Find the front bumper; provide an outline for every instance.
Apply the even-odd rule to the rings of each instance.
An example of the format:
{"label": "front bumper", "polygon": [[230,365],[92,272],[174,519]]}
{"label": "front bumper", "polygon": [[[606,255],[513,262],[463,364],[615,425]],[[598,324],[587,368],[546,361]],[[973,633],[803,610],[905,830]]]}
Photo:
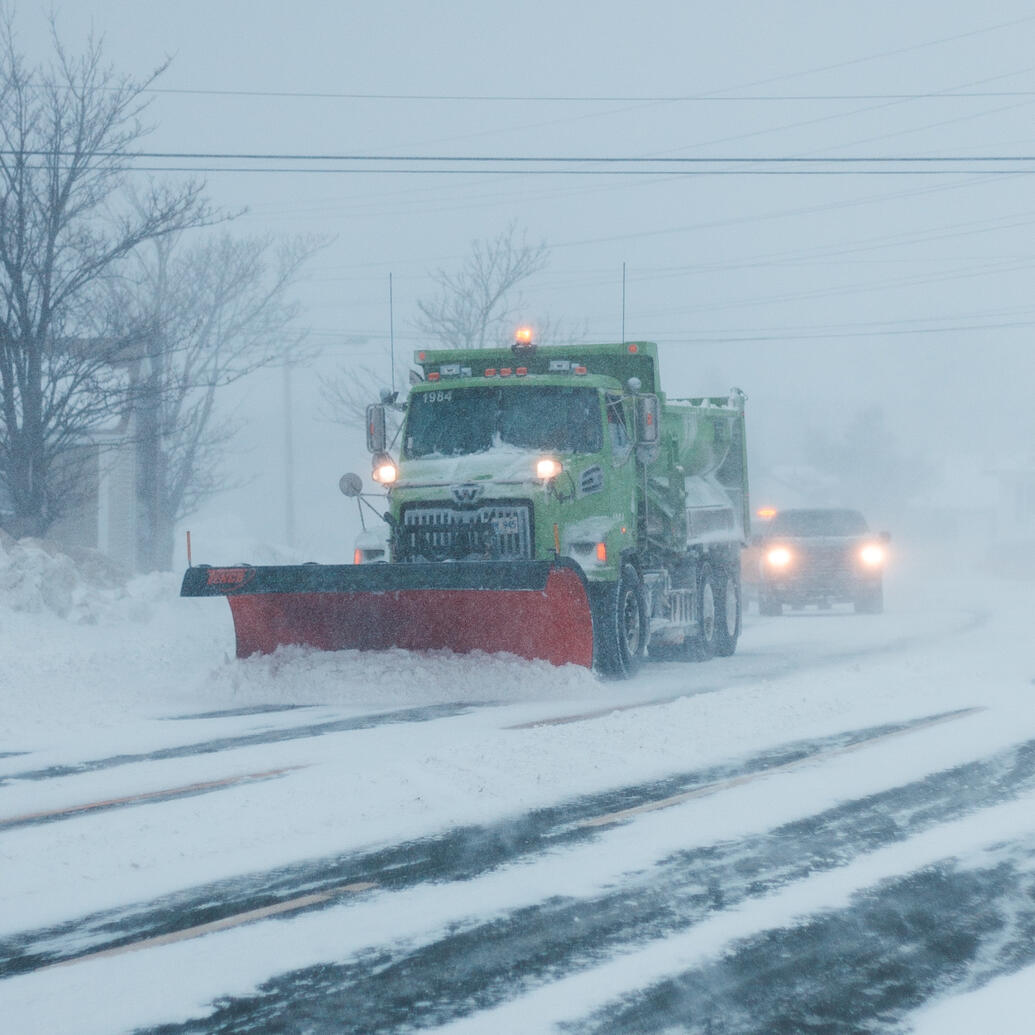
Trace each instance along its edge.
{"label": "front bumper", "polygon": [[882,572],[856,572],[848,571],[818,572],[801,571],[783,574],[763,574],[759,591],[771,600],[792,605],[802,605],[810,603],[827,603],[852,602],[862,595],[874,592],[882,583]]}

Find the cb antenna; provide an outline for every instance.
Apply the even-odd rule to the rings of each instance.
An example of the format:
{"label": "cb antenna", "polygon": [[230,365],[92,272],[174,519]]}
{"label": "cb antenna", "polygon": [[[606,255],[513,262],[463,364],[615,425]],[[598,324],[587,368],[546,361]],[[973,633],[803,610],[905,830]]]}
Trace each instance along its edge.
{"label": "cb antenna", "polygon": [[391,387],[394,395],[395,389],[395,370],[394,347],[394,315],[393,292],[393,277],[391,271],[389,274],[389,312],[390,336]]}
{"label": "cb antenna", "polygon": [[623,260],[622,267],[621,294],[621,342],[624,344],[626,340],[625,321],[626,309],[626,264]]}

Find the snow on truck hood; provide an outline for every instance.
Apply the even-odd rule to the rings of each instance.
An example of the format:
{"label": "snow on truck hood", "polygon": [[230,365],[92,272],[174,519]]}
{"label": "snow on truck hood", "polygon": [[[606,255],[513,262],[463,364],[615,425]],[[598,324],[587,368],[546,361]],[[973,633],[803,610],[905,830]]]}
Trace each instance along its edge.
{"label": "snow on truck hood", "polygon": [[394,488],[402,489],[436,485],[452,485],[470,481],[513,482],[536,482],[536,462],[548,453],[502,444],[478,453],[452,457],[437,455],[399,461],[400,477]]}

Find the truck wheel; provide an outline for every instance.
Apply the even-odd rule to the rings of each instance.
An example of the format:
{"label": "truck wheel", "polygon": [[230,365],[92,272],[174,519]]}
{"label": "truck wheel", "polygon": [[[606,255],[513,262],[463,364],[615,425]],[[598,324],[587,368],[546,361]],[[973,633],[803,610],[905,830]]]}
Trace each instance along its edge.
{"label": "truck wheel", "polygon": [[874,614],[883,613],[883,589],[881,583],[857,594],[854,600],[854,609],[856,613]]}
{"label": "truck wheel", "polygon": [[696,638],[690,644],[692,655],[696,661],[704,661],[714,657],[717,651],[717,635],[719,596],[712,570],[709,565],[704,565],[699,578],[697,594],[698,614],[698,629]]}
{"label": "truck wheel", "polygon": [[720,657],[727,657],[734,654],[740,634],[742,615],[741,587],[739,580],[733,572],[723,569],[717,575],[717,581],[715,635],[715,654]]}
{"label": "truck wheel", "polygon": [[649,623],[646,597],[640,576],[632,565],[627,564],[622,566],[620,578],[610,590],[600,596],[594,615],[594,631],[597,667],[602,674],[615,678],[628,678],[638,670],[645,656],[649,632]]}

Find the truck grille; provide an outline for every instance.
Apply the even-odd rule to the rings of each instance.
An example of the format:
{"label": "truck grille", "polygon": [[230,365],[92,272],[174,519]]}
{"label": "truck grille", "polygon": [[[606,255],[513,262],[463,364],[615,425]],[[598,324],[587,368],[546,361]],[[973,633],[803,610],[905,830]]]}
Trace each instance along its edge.
{"label": "truck grille", "polygon": [[404,507],[396,544],[396,559],[404,561],[431,562],[449,560],[532,559],[532,524],[529,504],[520,503],[488,503],[478,507],[462,509],[446,505],[427,506],[418,504]]}

